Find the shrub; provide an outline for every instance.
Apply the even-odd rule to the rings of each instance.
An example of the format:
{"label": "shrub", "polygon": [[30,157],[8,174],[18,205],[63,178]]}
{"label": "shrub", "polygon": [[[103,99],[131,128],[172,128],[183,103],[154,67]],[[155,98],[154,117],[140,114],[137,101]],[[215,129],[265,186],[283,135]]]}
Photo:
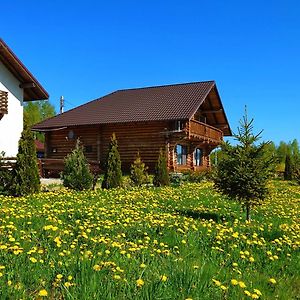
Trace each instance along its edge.
{"label": "shrub", "polygon": [[4,165],[2,159],[4,158],[5,154],[6,153],[2,152],[0,154],[0,194],[5,195],[9,195],[11,194],[12,176],[12,172],[6,168],[4,168]]}
{"label": "shrub", "polygon": [[122,176],[121,163],[120,154],[119,154],[117,141],[115,133],[113,133],[109,147],[109,149],[106,164],[104,179],[102,183],[102,188],[106,188],[107,189],[119,187],[122,185]]}
{"label": "shrub", "polygon": [[36,149],[35,147],[33,135],[29,127],[25,126],[20,138],[16,163],[13,173],[13,187],[12,185],[13,193],[17,196],[21,196],[37,192],[40,190],[40,183],[38,165],[36,154]]}
{"label": "shrub", "polygon": [[147,171],[148,167],[142,162],[139,152],[138,152],[135,160],[131,166],[130,177],[131,180],[134,185],[140,186],[149,182],[149,179]]}
{"label": "shrub", "polygon": [[83,151],[83,148],[78,138],[75,148],[65,159],[64,162],[64,169],[61,174],[61,178],[64,186],[72,189],[82,191],[80,190],[90,189],[93,184],[93,176],[89,169],[89,165]]}
{"label": "shrub", "polygon": [[166,154],[161,148],[160,150],[158,160],[156,166],[153,182],[154,185],[157,186],[166,186],[170,184],[168,169],[167,164],[167,159]]}
{"label": "shrub", "polygon": [[180,186],[182,182],[186,181],[185,178],[186,180],[186,175],[182,173],[178,172],[172,172],[168,174],[170,175],[169,176],[170,184],[174,186]]}
{"label": "shrub", "polygon": [[205,180],[210,180],[212,177],[212,171],[210,170],[204,170],[200,171],[188,171],[184,172],[184,177],[186,181],[191,182],[199,183]]}

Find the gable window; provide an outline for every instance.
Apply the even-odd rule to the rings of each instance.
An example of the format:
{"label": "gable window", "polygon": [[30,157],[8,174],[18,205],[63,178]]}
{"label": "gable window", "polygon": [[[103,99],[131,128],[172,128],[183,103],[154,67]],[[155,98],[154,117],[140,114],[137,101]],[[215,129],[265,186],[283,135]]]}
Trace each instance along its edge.
{"label": "gable window", "polygon": [[202,164],[203,150],[200,148],[196,148],[194,152],[194,165],[197,166],[201,166]]}
{"label": "gable window", "polygon": [[179,144],[176,147],[177,160],[177,164],[180,165],[186,165],[187,163],[187,147]]}

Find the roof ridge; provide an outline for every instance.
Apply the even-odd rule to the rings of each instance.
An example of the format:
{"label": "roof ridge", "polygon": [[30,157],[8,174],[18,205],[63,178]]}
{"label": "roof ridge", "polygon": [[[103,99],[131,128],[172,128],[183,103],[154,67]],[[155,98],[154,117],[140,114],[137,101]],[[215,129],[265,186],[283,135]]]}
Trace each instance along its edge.
{"label": "roof ridge", "polygon": [[115,92],[127,91],[134,90],[151,89],[165,87],[177,86],[186,85],[194,84],[205,83],[215,83],[215,81],[213,80],[208,80],[204,81],[190,82],[181,83],[177,83],[162,85],[158,85],[152,86],[142,87],[123,89],[116,90]]}

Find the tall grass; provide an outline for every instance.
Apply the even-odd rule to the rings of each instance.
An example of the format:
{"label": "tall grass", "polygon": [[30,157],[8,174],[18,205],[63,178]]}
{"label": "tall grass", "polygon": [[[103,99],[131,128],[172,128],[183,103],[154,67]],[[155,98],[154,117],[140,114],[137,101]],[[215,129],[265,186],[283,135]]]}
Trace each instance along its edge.
{"label": "tall grass", "polygon": [[245,223],[244,214],[239,205],[223,198],[214,191],[210,183],[188,184],[179,187],[119,189],[109,191],[83,192],[73,192],[66,190],[38,194],[22,198],[0,197],[0,299],[35,299],[45,297],[52,299],[245,299],[297,299],[300,293],[300,259],[299,255],[300,235],[300,188],[289,183],[274,180],[271,184],[272,194],[262,206],[255,209],[252,223]]}

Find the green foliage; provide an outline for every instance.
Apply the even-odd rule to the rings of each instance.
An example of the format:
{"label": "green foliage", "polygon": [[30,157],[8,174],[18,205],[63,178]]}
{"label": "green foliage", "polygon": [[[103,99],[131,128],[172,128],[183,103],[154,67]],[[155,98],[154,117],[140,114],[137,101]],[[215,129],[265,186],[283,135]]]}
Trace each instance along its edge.
{"label": "green foliage", "polygon": [[[48,118],[52,117],[56,115],[55,108],[49,101],[30,101],[25,104],[24,109],[23,116],[24,114],[24,125],[30,127],[37,123],[38,123]],[[40,133],[34,133],[36,138],[42,142],[44,142],[44,134]]]}
{"label": "green foliage", "polygon": [[5,153],[4,152],[0,152],[0,195],[10,195],[11,193],[12,175],[12,171],[6,168],[5,167],[2,159],[5,157]]}
{"label": "green foliage", "polygon": [[120,187],[122,184],[122,178],[121,161],[120,154],[119,154],[117,141],[115,133],[113,133],[109,147],[109,149],[106,164],[106,168],[104,176],[104,179],[102,183],[102,188],[103,188],[107,189]]}
{"label": "green foliage", "polygon": [[254,206],[259,204],[264,200],[268,193],[267,182],[271,175],[274,168],[274,158],[266,155],[266,151],[265,150],[268,143],[264,142],[258,145],[255,144],[260,138],[261,132],[255,136],[253,133],[253,119],[249,122],[245,111],[245,115],[240,122],[240,127],[238,129],[238,134],[234,135],[239,145],[233,146],[228,143],[223,143],[221,147],[224,155],[222,161],[218,164],[214,178],[215,186],[220,192],[232,199],[237,200],[246,208],[246,219],[250,221],[250,209]]}
{"label": "green foliage", "polygon": [[298,184],[300,185],[300,168],[299,168],[295,170],[294,177]]}
{"label": "green foliage", "polygon": [[64,169],[61,175],[61,179],[63,180],[63,185],[69,188],[80,191],[81,190],[90,189],[93,184],[93,176],[89,169],[89,165],[83,151],[83,148],[78,138],[75,149],[65,158],[64,163]]}
{"label": "green foliage", "polygon": [[13,193],[17,196],[21,196],[37,192],[40,190],[40,183],[38,165],[36,154],[36,149],[35,147],[33,135],[29,127],[25,126],[24,131],[23,129],[19,143],[17,158],[15,168],[13,172]]}
{"label": "green foliage", "polygon": [[156,186],[167,186],[170,184],[169,173],[168,174],[167,159],[166,154],[161,148],[159,154],[154,176],[153,183]]}
{"label": "green foliage", "polygon": [[140,186],[149,182],[149,177],[147,171],[148,167],[143,163],[139,153],[139,151],[135,160],[131,166],[130,174],[130,178],[133,184],[137,186]]}

